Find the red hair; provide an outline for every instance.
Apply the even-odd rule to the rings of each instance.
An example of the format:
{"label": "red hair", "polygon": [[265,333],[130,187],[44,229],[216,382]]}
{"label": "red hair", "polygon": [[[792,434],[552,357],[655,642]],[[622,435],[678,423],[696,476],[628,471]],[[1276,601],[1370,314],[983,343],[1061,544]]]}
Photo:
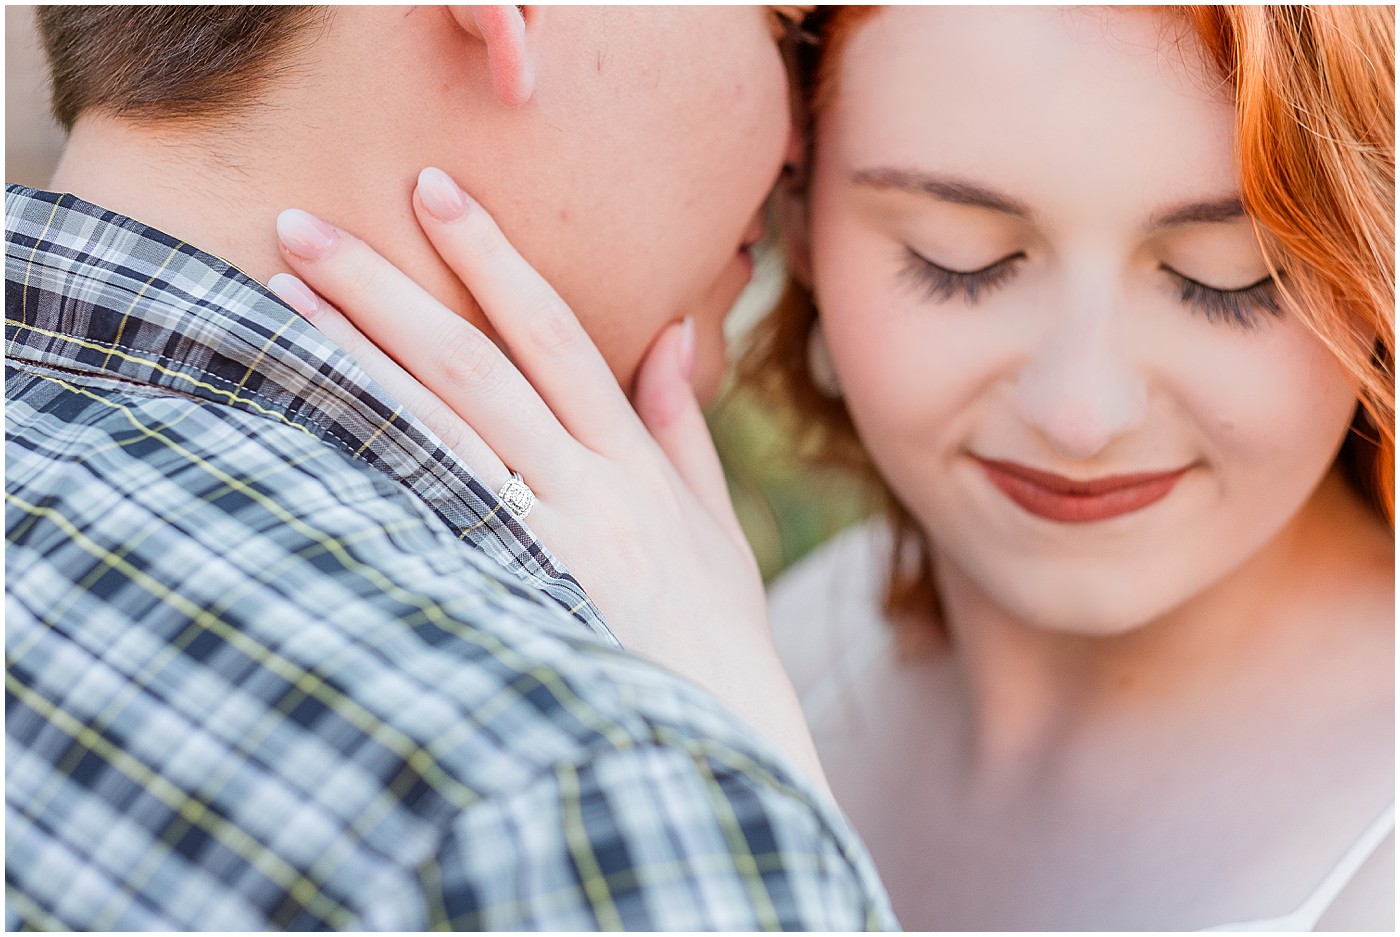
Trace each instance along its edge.
{"label": "red hair", "polygon": [[1394,8],[1343,6],[1198,6],[1184,9],[1206,51],[1234,89],[1242,198],[1254,221],[1262,249],[1277,271],[1291,311],[1328,348],[1359,389],[1359,410],[1343,457],[1353,481],[1392,528],[1394,523],[1395,397],[1394,368]]}
{"label": "red hair", "polygon": [[[1234,94],[1242,198],[1287,307],[1332,353],[1358,389],[1358,408],[1338,459],[1354,487],[1393,530],[1394,522],[1395,397],[1394,369],[1394,21],[1392,8],[1344,6],[1195,6],[1159,11],[1182,20]],[[807,365],[808,338],[818,315],[810,289],[792,278],[776,311],[756,328],[753,343],[741,364],[741,378],[761,394],[775,398],[793,414],[801,452],[813,462],[845,468],[869,484],[893,524],[894,552],[884,609],[892,620],[926,621],[937,600],[922,530],[886,486],[864,452],[844,403],[825,396],[814,384]],[[803,23],[816,41],[797,48],[793,56],[794,85],[805,107],[809,146],[815,118],[836,92],[836,76],[844,47],[879,7],[821,7]]]}

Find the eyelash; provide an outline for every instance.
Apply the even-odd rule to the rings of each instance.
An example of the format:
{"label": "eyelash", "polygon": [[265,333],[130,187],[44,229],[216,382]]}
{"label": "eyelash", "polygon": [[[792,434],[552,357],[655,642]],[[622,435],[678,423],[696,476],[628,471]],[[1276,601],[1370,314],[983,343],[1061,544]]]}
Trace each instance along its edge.
{"label": "eyelash", "polygon": [[902,272],[924,291],[925,299],[929,301],[946,302],[961,295],[969,306],[977,302],[982,291],[996,289],[1013,273],[1016,266],[1026,256],[1019,252],[974,271],[958,271],[949,269],[928,260],[910,248],[906,248],[907,253],[906,264]]}
{"label": "eyelash", "polygon": [[[1170,275],[1177,285],[1180,301],[1213,323],[1230,323],[1250,330],[1257,328],[1261,311],[1280,318],[1283,314],[1272,277],[1266,277],[1255,283],[1238,289],[1224,290],[1206,286],[1163,265],[1162,270]],[[922,290],[926,301],[946,302],[961,296],[968,305],[976,304],[983,292],[997,288],[1009,278],[1025,255],[1021,251],[974,271],[956,271],[930,261],[910,248],[906,248],[907,258],[902,273]]]}
{"label": "eyelash", "polygon": [[1161,269],[1170,275],[1176,283],[1180,300],[1203,315],[1208,322],[1233,324],[1248,330],[1255,330],[1260,324],[1261,312],[1277,318],[1283,315],[1272,275],[1255,283],[1238,289],[1224,290],[1205,286],[1163,265]]}

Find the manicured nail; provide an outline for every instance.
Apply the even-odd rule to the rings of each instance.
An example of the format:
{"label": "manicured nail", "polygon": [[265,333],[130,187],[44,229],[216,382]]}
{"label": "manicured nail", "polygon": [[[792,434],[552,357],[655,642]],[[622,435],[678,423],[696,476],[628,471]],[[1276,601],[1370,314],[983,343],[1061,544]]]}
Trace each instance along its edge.
{"label": "manicured nail", "polygon": [[418,182],[418,192],[427,211],[436,219],[443,222],[452,222],[463,216],[468,208],[464,194],[458,185],[442,170],[432,167],[421,170]]}
{"label": "manicured nail", "polygon": [[682,328],[679,343],[679,362],[682,375],[688,382],[692,378],[695,366],[696,350],[695,325],[693,316],[686,316],[682,323]]}
{"label": "manicured nail", "polygon": [[271,291],[306,319],[313,319],[320,310],[320,304],[314,292],[300,279],[290,274],[278,273],[270,278],[267,285]]}
{"label": "manicured nail", "polygon": [[323,258],[335,244],[337,235],[334,229],[313,215],[298,209],[289,209],[280,213],[277,219],[278,236],[288,250],[301,259],[313,261]]}

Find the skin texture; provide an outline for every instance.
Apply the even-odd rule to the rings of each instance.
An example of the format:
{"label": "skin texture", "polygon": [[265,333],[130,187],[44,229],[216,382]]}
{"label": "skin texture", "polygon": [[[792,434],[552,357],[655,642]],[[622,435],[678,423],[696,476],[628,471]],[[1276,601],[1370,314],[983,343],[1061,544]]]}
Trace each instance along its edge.
{"label": "skin texture", "polygon": [[[776,177],[788,138],[789,118],[783,69],[767,11],[755,7],[683,8],[552,7],[527,9],[522,57],[507,49],[490,63],[483,37],[511,33],[490,19],[480,27],[468,11],[436,7],[340,7],[322,32],[292,54],[255,109],[201,127],[135,126],[121,121],[80,118],[53,184],[171,232],[222,255],[261,281],[287,268],[268,233],[279,210],[296,206],[368,236],[376,248],[446,305],[480,326],[486,322],[469,293],[434,252],[413,218],[409,198],[422,167],[439,165],[459,180],[497,217],[509,237],[573,306],[624,388],[629,388],[645,350],[665,324],[693,314],[697,324],[696,384],[704,397],[714,392],[723,369],[722,318],[748,279],[749,264],[738,248],[756,238],[758,208]],[[507,74],[513,64],[532,68],[533,95],[519,106],[520,84]]]}
{"label": "skin texture", "polygon": [[[813,281],[827,341],[857,429],[882,473],[929,538],[948,646],[916,662],[883,656],[850,685],[842,715],[814,728],[832,788],[872,847],[904,924],[912,929],[1191,928],[1292,911],[1392,795],[1393,538],[1331,468],[1356,402],[1338,365],[1295,320],[1184,287],[1181,276],[1222,291],[1249,287],[1267,276],[1246,218],[1220,218],[1220,201],[1236,195],[1230,108],[1191,43],[1157,14],[1143,11],[894,7],[859,27],[838,67],[837,95],[818,120],[809,208]],[[1037,517],[997,487],[979,460],[1004,460],[1078,481],[1143,472],[1184,472],[1163,498],[1132,512],[1081,524]],[[879,590],[850,564],[832,562],[780,603],[775,626],[785,659],[808,658],[821,608],[849,569],[849,588]],[[914,253],[947,269],[969,272],[1015,257],[970,300],[954,277],[917,278]],[[1384,927],[1393,893],[1360,880],[1344,904]],[[831,648],[849,648],[883,626],[871,600],[866,617],[835,625]],[[967,204],[993,191],[1009,211]],[[1192,223],[1160,223],[1193,203]]]}

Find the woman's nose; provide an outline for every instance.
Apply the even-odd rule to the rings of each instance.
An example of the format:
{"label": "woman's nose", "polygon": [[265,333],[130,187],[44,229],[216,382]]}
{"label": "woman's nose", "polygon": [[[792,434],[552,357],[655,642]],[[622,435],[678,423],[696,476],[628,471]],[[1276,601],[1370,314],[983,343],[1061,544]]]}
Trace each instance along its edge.
{"label": "woman's nose", "polygon": [[1107,315],[1070,316],[1059,326],[1040,337],[1016,377],[1013,399],[1021,417],[1041,435],[1056,452],[1068,459],[1089,460],[1100,454],[1115,440],[1141,425],[1148,402],[1144,378],[1115,338]]}

